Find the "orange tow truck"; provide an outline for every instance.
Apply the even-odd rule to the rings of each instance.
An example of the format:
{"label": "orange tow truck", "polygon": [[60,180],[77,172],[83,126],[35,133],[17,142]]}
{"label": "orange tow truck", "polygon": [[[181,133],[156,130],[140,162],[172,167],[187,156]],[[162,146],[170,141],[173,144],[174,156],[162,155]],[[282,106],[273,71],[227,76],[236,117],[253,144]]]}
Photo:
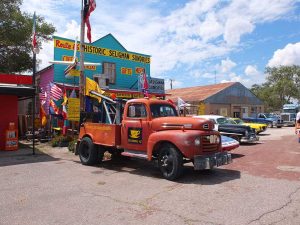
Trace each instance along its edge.
{"label": "orange tow truck", "polygon": [[200,170],[209,169],[231,163],[231,154],[226,151],[222,151],[221,144],[221,138],[219,132],[213,130],[214,125],[211,121],[203,119],[187,117],[179,117],[175,106],[167,100],[150,99],[146,98],[142,99],[135,99],[124,102],[119,99],[113,100],[96,92],[91,93],[103,98],[102,100],[97,121],[89,122],[82,118],[79,137],[75,153],[79,155],[82,164],[87,165],[91,165],[102,162],[104,152],[109,151],[113,156],[127,156],[145,159],[150,161],[155,160],[157,163],[163,177],[169,180],[174,180],[180,176],[183,170],[184,163],[193,162],[195,170]]}

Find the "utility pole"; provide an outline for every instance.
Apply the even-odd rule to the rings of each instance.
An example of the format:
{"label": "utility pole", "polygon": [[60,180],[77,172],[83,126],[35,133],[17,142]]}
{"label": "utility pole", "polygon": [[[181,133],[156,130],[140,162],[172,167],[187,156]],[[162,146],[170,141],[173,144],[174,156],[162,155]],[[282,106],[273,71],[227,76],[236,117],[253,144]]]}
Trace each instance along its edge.
{"label": "utility pole", "polygon": [[214,71],[214,75],[215,83],[216,85],[216,71]]}
{"label": "utility pole", "polygon": [[172,79],[169,79],[170,83],[170,88],[172,91],[172,87],[173,81],[176,81]]}
{"label": "utility pole", "polygon": [[[81,24],[80,43],[80,69],[79,86],[79,90],[80,108],[80,112],[84,112],[85,110],[84,95],[85,95],[84,91],[85,89],[85,85],[84,66],[84,35],[85,31],[84,16],[84,2],[87,0],[82,0],[81,17]],[[74,46],[75,49],[78,46]]]}

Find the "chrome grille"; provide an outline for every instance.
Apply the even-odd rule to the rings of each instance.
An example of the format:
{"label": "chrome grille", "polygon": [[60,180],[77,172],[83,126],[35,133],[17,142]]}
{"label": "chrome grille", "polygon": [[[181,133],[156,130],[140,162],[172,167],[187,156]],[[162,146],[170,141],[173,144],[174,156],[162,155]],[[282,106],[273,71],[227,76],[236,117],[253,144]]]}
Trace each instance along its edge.
{"label": "chrome grille", "polygon": [[218,150],[219,144],[211,143],[210,142],[210,135],[203,135],[205,136],[201,136],[202,145],[203,149],[203,152],[214,152]]}
{"label": "chrome grille", "polygon": [[291,116],[287,115],[281,115],[281,119],[284,121],[290,121],[290,118],[289,117]]}
{"label": "chrome grille", "polygon": [[204,124],[203,127],[203,129],[209,129],[209,125],[208,124]]}

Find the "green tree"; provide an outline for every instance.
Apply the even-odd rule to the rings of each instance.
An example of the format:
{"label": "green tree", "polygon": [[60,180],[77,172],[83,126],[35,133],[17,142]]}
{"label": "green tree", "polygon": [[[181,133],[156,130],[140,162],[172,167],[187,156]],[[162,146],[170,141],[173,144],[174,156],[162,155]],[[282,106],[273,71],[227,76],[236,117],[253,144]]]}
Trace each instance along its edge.
{"label": "green tree", "polygon": [[266,82],[261,85],[256,85],[256,84],[252,86],[251,91],[259,97],[265,103],[267,111],[281,110],[284,104],[289,103],[294,99],[300,99],[300,66],[293,65],[291,66],[267,67],[265,72],[267,76],[266,77]]}
{"label": "green tree", "polygon": [[[0,3],[0,72],[5,73],[13,73],[22,72],[28,70],[32,70],[32,49],[31,40],[33,24],[33,15],[26,13],[21,12],[20,7],[22,0],[1,0]],[[36,15],[36,27],[37,41],[39,46],[41,46],[41,42],[51,39],[55,29],[53,25],[46,23],[42,17]]]}

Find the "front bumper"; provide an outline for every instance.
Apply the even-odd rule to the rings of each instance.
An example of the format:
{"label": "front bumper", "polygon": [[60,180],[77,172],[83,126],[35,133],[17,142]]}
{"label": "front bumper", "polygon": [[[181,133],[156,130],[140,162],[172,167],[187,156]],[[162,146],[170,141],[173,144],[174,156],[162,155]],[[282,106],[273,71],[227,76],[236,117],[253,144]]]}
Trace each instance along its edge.
{"label": "front bumper", "polygon": [[222,153],[217,153],[212,155],[206,156],[195,156],[194,159],[194,170],[199,170],[212,169],[213,167],[217,167],[228,164],[232,163],[232,158],[230,153],[224,152],[220,152]]}
{"label": "front bumper", "polygon": [[253,143],[254,142],[259,141],[259,137],[255,136],[251,136],[249,137],[243,137],[241,138],[241,142]]}

